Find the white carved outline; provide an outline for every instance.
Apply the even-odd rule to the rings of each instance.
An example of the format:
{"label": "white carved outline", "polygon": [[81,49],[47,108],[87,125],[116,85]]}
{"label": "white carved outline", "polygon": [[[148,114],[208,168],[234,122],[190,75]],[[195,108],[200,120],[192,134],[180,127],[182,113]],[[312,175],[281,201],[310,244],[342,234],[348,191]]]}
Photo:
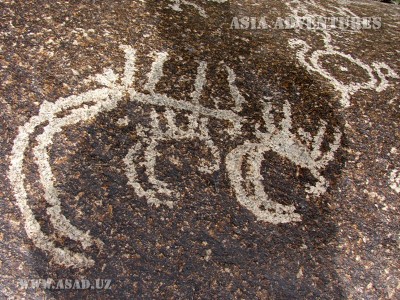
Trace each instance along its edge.
{"label": "white carved outline", "polygon": [[[289,205],[285,206],[271,200],[265,192],[262,182],[262,178],[260,170],[264,153],[268,151],[272,151],[289,160],[298,166],[308,169],[317,181],[314,186],[309,185],[305,191],[310,194],[321,195],[326,191],[327,183],[325,179],[320,173],[334,157],[334,153],[339,149],[342,133],[337,128],[334,137],[334,142],[330,144],[330,150],[326,153],[322,155],[321,148],[326,129],[326,125],[323,122],[317,134],[313,139],[310,147],[304,142],[298,139],[292,131],[292,126],[290,104],[286,101],[283,107],[284,118],[281,122],[279,129],[274,125],[274,118],[271,113],[272,107],[270,103],[265,104],[264,113],[264,120],[267,131],[263,132],[257,129],[256,134],[259,140],[257,143],[247,142],[237,148],[227,155],[226,160],[227,169],[232,186],[235,190],[239,202],[251,211],[261,220],[275,224],[301,221],[300,215],[296,213],[294,205]],[[242,175],[242,165],[245,160],[245,155],[248,155],[247,162],[250,169],[245,179]],[[253,186],[254,192],[252,196],[246,188],[250,182]],[[302,128],[299,134],[305,132]]]}
{"label": "white carved outline", "polygon": [[[108,68],[102,74],[94,75],[91,79],[104,86],[81,94],[59,99],[53,103],[45,102],[40,106],[39,114],[20,127],[11,152],[11,162],[8,175],[17,203],[23,216],[27,235],[37,247],[49,253],[55,263],[70,267],[83,268],[92,266],[95,262],[84,255],[56,246],[54,240],[43,233],[40,226],[28,204],[28,196],[25,186],[25,177],[23,167],[25,156],[36,128],[45,125],[43,132],[36,137],[37,143],[33,150],[46,200],[49,205],[47,212],[56,233],[80,243],[84,249],[96,244],[101,249],[102,242],[74,226],[62,213],[58,192],[54,186],[55,179],[50,166],[48,151],[52,144],[54,136],[66,127],[90,120],[102,113],[112,111],[126,95],[130,100],[144,105],[159,106],[165,109],[164,113],[169,127],[167,131],[161,131],[158,121],[158,114],[153,110],[151,116],[150,129],[136,128],[144,139],[132,148],[124,159],[128,181],[138,195],[146,198],[149,204],[173,206],[173,201],[159,200],[158,194],[170,195],[172,191],[165,183],[155,178],[154,167],[156,163],[156,147],[159,142],[168,139],[176,139],[197,138],[204,142],[212,154],[213,160],[219,162],[213,164],[203,161],[199,169],[207,174],[219,170],[220,152],[214,145],[207,128],[209,117],[227,121],[232,125],[227,130],[232,136],[241,135],[241,126],[247,119],[238,114],[245,100],[235,83],[235,73],[227,66],[227,81],[236,106],[231,110],[213,109],[200,105],[199,100],[206,78],[205,74],[207,67],[206,62],[200,62],[191,101],[180,101],[155,91],[157,84],[163,75],[163,66],[169,56],[164,52],[155,53],[151,70],[147,75],[148,80],[145,86],[148,93],[140,93],[131,86],[135,80],[136,66],[136,52],[131,46],[121,46],[125,53],[125,67],[122,79]],[[260,170],[264,151],[274,151],[297,165],[308,169],[317,180],[317,185],[306,188],[308,193],[318,195],[324,192],[327,185],[326,181],[320,173],[332,159],[339,146],[341,135],[337,129],[335,139],[327,153],[322,154],[320,148],[325,131],[324,122],[309,147],[310,142],[301,142],[292,132],[290,105],[287,101],[283,107],[284,117],[279,128],[274,125],[270,102],[265,104],[264,113],[265,133],[256,128],[257,142],[247,142],[239,146],[226,156],[226,165],[230,179],[239,202],[253,213],[260,220],[270,222],[275,224],[300,221],[300,216],[294,212],[294,205],[284,206],[269,199],[262,186]],[[145,151],[145,165],[149,180],[154,188],[145,191],[137,180],[135,156],[143,146]],[[189,125],[187,130],[182,130],[175,125],[175,110],[189,113]],[[247,153],[252,159],[250,173],[243,179],[241,172],[242,165],[238,163]],[[242,182],[250,181],[255,187],[255,195],[243,189]],[[298,134],[312,138],[310,134],[301,129]],[[63,117],[56,116],[61,112],[65,113]],[[264,204],[266,211],[259,206]]]}
{"label": "white carved outline", "polygon": [[[398,74],[386,64],[381,62],[376,62],[372,63],[373,68],[356,58],[354,58],[350,55],[334,49],[330,43],[331,39],[329,33],[325,32],[325,49],[311,52],[311,48],[305,41],[298,39],[290,39],[289,44],[293,49],[298,49],[296,54],[297,58],[302,65],[306,67],[309,71],[317,73],[327,79],[340,94],[340,104],[344,107],[349,107],[351,103],[350,100],[350,96],[362,89],[374,89],[378,92],[381,92],[386,89],[389,85],[387,78],[399,78]],[[369,80],[364,82],[359,83],[355,82],[346,84],[337,79],[328,71],[324,69],[322,65],[323,57],[329,55],[334,55],[339,56],[360,67],[367,73]],[[380,81],[378,85],[378,80],[374,74],[374,70],[377,74]],[[383,74],[381,70],[387,70],[387,75]]]}
{"label": "white carved outline", "polygon": [[[326,30],[320,31],[316,30],[312,32],[318,33],[322,36],[324,43],[324,49],[317,49],[314,52],[305,40],[295,38],[289,40],[289,46],[296,50],[296,56],[298,60],[308,71],[316,73],[325,78],[335,89],[340,95],[340,104],[345,108],[351,105],[350,99],[352,95],[359,91],[364,89],[375,90],[378,92],[384,91],[389,85],[387,78],[400,79],[399,75],[384,62],[373,62],[371,66],[356,58],[349,54],[343,52],[338,49],[332,43],[333,30],[331,33]],[[352,64],[357,65],[365,71],[369,79],[360,83],[354,82],[346,84],[334,77],[328,70],[324,69],[322,65],[323,57],[329,55],[340,56],[348,61]],[[297,0],[293,0],[286,3],[294,17],[300,17],[300,14],[306,17],[311,16],[317,17],[317,15],[312,15],[306,6],[309,5],[315,8],[321,8],[323,7],[312,0],[305,2]],[[344,16],[359,17],[346,7],[339,5],[331,9],[322,9],[325,11],[334,15],[339,14]],[[381,70],[387,70],[386,76]]]}

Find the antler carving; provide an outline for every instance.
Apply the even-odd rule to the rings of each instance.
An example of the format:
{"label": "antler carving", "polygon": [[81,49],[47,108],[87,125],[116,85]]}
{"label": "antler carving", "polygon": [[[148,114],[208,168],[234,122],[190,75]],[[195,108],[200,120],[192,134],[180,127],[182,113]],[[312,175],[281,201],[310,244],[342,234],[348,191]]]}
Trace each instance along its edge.
{"label": "antler carving", "polygon": [[[279,127],[275,126],[274,118],[271,112],[272,107],[271,103],[265,103],[263,111],[263,117],[266,129],[266,132],[259,131],[259,124],[256,129],[256,135],[258,139],[257,143],[246,142],[228,154],[226,160],[227,168],[232,185],[240,202],[257,216],[258,219],[276,224],[297,221],[301,220],[300,216],[295,211],[294,205],[282,205],[270,199],[265,192],[262,182],[261,167],[264,153],[268,151],[272,151],[289,160],[298,166],[308,169],[317,181],[315,185],[308,185],[306,191],[310,194],[319,195],[325,192],[327,185],[325,178],[320,173],[334,157],[334,154],[340,146],[341,136],[341,132],[336,128],[334,135],[334,140],[329,146],[329,151],[322,153],[321,148],[326,130],[326,125],[323,121],[316,135],[312,138],[310,134],[301,129],[299,134],[307,137],[308,141],[301,141],[292,130],[291,108],[289,102],[285,101],[283,108],[284,117],[281,122]],[[249,171],[243,177],[242,166],[247,161]]]}
{"label": "antler carving", "polygon": [[[129,101],[134,101],[144,105],[163,107],[168,127],[165,131],[158,125],[159,115],[153,107],[148,129],[139,125],[136,129],[142,138],[128,153],[124,160],[127,167],[128,182],[139,196],[145,196],[149,204],[172,206],[173,202],[158,199],[159,194],[172,195],[171,191],[166,183],[156,179],[154,168],[157,157],[156,149],[159,142],[168,139],[176,140],[197,138],[206,145],[212,155],[212,162],[202,160],[198,169],[205,173],[211,173],[219,169],[221,160],[220,151],[215,145],[209,133],[208,122],[212,118],[229,122],[231,129],[226,129],[232,137],[242,134],[241,127],[247,120],[239,114],[245,101],[235,83],[235,73],[226,65],[227,81],[235,106],[230,110],[219,109],[216,102],[214,108],[203,107],[199,101],[206,79],[207,64],[203,61],[199,63],[191,101],[182,101],[156,92],[156,87],[163,74],[163,67],[168,57],[165,52],[155,53],[151,70],[147,75],[148,81],[144,87],[149,93],[141,93],[132,88],[136,72],[136,54],[134,48],[127,46],[121,46],[125,53],[125,69],[122,75],[115,74],[112,69],[106,69],[103,73],[90,78],[104,86],[81,94],[57,99],[54,103],[46,102],[42,104],[38,115],[32,117],[27,123],[20,127],[11,152],[11,161],[8,175],[17,203],[24,219],[25,229],[28,236],[37,247],[49,253],[56,263],[70,267],[89,267],[94,264],[94,260],[81,253],[74,252],[56,245],[54,237],[44,233],[29,204],[24,171],[25,155],[31,145],[44,193],[44,198],[48,205],[47,214],[56,234],[80,243],[84,249],[96,245],[101,248],[102,242],[84,231],[74,226],[62,212],[61,202],[55,184],[56,179],[52,172],[48,152],[53,143],[55,135],[69,126],[75,126],[97,117],[101,113],[109,112],[115,109],[125,96],[129,96]],[[295,212],[295,207],[283,205],[269,199],[262,184],[261,168],[264,152],[273,151],[286,158],[297,165],[308,169],[318,182],[313,186],[308,186],[308,193],[318,195],[325,191],[327,184],[321,172],[332,159],[339,146],[341,133],[336,129],[329,151],[323,154],[321,148],[327,125],[323,122],[315,137],[303,131],[299,133],[303,139],[298,138],[292,131],[290,104],[286,101],[283,108],[284,116],[280,126],[275,126],[270,103],[265,104],[263,115],[266,131],[261,131],[258,125],[256,129],[256,142],[247,141],[227,155],[226,162],[229,176],[239,202],[255,214],[259,219],[273,223],[300,221],[300,216]],[[145,190],[139,182],[136,170],[135,159],[141,149],[144,149],[144,165],[152,188]],[[176,125],[175,111],[188,113],[189,124],[185,130]],[[241,169],[244,162],[250,165],[249,171],[243,176]],[[36,130],[39,126],[43,126],[43,132],[37,135]],[[37,144],[33,147],[31,141],[36,137]],[[248,191],[252,186],[254,191]]]}
{"label": "antler carving", "polygon": [[301,141],[292,130],[291,107],[288,101],[285,101],[283,108],[284,117],[280,124],[280,128],[275,127],[274,118],[270,111],[272,107],[270,103],[266,104],[264,108],[263,118],[266,126],[267,132],[262,132],[256,128],[256,135],[262,144],[267,145],[270,149],[291,161],[301,167],[308,169],[318,182],[315,186],[309,186],[307,191],[312,194],[319,195],[325,191],[326,182],[319,172],[326,167],[329,162],[333,159],[335,153],[339,148],[342,135],[338,128],[335,129],[333,142],[329,144],[329,151],[322,153],[321,149],[326,131],[326,122],[321,121],[321,126],[316,134],[312,139],[310,134],[301,129],[298,130],[299,135],[307,136],[312,140],[310,145],[310,141]]}

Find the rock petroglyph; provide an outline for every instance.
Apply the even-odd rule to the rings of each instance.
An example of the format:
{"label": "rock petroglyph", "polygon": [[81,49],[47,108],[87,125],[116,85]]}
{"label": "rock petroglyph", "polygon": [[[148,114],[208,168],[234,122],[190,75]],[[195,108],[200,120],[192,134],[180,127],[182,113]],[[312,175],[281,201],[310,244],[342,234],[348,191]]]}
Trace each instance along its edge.
{"label": "rock petroglyph", "polygon": [[[356,57],[352,54],[347,53],[339,48],[334,43],[335,30],[320,30],[316,29],[312,32],[320,36],[323,41],[324,47],[321,49],[313,49],[305,40],[298,38],[289,39],[289,44],[296,52],[296,56],[301,65],[305,67],[310,72],[318,74],[323,77],[331,84],[339,95],[339,101],[342,107],[346,108],[351,105],[351,96],[361,90],[374,90],[379,93],[389,87],[391,80],[400,78],[398,74],[385,62],[373,62],[369,64]],[[339,15],[343,17],[360,17],[344,6],[325,8],[314,1],[304,2],[295,0],[287,3],[293,17],[297,18],[304,17],[327,17],[321,14],[322,12],[331,15]],[[346,61],[347,66],[338,66],[343,71],[348,71],[352,67],[361,68],[368,79],[362,78],[361,82],[343,82],[343,80],[335,76],[332,71],[324,67],[323,62],[329,57],[333,57],[341,59],[341,61]]]}
{"label": "rock petroglyph", "polygon": [[[326,135],[326,125],[323,120],[315,137],[300,127],[298,134],[294,134],[292,126],[291,106],[287,100],[282,107],[284,117],[278,126],[275,122],[271,103],[266,99],[262,99],[263,111],[263,122],[254,128],[255,138],[245,142],[229,152],[224,159],[222,152],[214,142],[209,129],[209,121],[213,119],[222,120],[229,123],[225,132],[232,137],[243,136],[242,126],[248,123],[248,119],[241,114],[246,100],[236,85],[236,75],[233,69],[225,65],[227,82],[234,104],[231,109],[219,109],[216,102],[214,108],[202,106],[198,98],[205,93],[203,88],[206,82],[207,63],[203,61],[198,63],[197,73],[190,101],[185,101],[157,92],[157,85],[163,76],[164,65],[168,60],[168,54],[164,52],[155,53],[143,92],[137,91],[133,86],[136,74],[136,50],[129,46],[120,46],[125,53],[125,68],[121,77],[110,69],[89,78],[103,86],[77,95],[57,99],[54,103],[43,102],[37,115],[20,127],[12,149],[11,162],[8,174],[18,206],[24,219],[26,233],[36,246],[50,254],[55,263],[78,268],[90,267],[94,264],[94,260],[81,253],[57,246],[54,239],[44,233],[29,204],[29,194],[26,188],[27,181],[24,172],[24,165],[27,152],[32,149],[40,180],[48,207],[47,212],[50,222],[57,234],[79,243],[84,250],[96,244],[100,250],[103,243],[88,232],[78,228],[63,214],[59,194],[55,185],[56,179],[52,171],[49,153],[56,135],[70,126],[76,126],[94,119],[100,114],[113,111],[121,101],[131,101],[151,108],[150,121],[146,126],[137,125],[136,130],[140,139],[127,153],[123,161],[128,182],[137,196],[145,198],[150,206],[165,205],[173,209],[174,201],[179,196],[172,186],[157,178],[155,170],[158,154],[158,143],[165,141],[199,140],[208,149],[211,159],[200,159],[197,169],[204,174],[211,174],[219,170],[222,163],[226,163],[226,169],[234,192],[240,204],[253,213],[258,220],[275,224],[301,221],[301,215],[295,212],[295,205],[282,205],[269,197],[263,186],[261,172],[264,153],[271,151],[300,167],[308,169],[317,182],[313,185],[306,186],[307,194],[319,196],[324,193],[328,184],[321,173],[332,160],[340,145],[341,133],[337,128],[327,150],[322,150],[322,145]],[[139,180],[137,170],[139,153],[143,153],[144,158],[140,164],[145,170],[149,183],[144,185]],[[186,113],[188,118],[188,125],[185,129],[177,125],[176,113]],[[123,116],[116,122],[118,127],[128,124],[130,120]],[[40,125],[44,130],[35,136],[36,130]],[[166,127],[160,126],[160,118],[166,121]],[[156,111],[157,106],[163,108],[163,112]],[[35,137],[35,146],[30,145]],[[244,164],[248,171],[243,173]],[[299,136],[308,137],[307,141]]]}

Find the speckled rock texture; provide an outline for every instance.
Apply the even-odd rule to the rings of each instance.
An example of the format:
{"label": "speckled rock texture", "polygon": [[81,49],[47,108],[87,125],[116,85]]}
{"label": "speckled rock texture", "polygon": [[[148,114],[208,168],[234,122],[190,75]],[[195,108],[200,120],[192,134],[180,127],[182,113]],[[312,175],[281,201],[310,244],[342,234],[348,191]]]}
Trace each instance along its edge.
{"label": "speckled rock texture", "polygon": [[[94,1],[17,1],[3,0],[0,7],[0,299],[400,299],[400,144],[399,56],[400,6],[371,1],[173,1]],[[375,17],[372,28],[315,30],[301,28],[283,29],[279,18],[302,17]],[[21,288],[19,280],[48,279],[111,279],[111,289],[65,289]]]}

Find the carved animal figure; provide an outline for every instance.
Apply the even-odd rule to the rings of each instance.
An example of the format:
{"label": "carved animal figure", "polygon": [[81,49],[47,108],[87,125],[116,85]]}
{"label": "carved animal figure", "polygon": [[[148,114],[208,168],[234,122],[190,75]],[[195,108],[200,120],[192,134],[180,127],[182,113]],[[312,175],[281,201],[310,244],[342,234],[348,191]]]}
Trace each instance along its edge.
{"label": "carved animal figure", "polygon": [[[83,254],[56,246],[54,239],[43,232],[29,205],[24,172],[25,155],[31,145],[37,126],[43,126],[43,132],[36,136],[33,151],[44,193],[44,197],[48,205],[47,212],[50,222],[59,236],[63,236],[80,243],[84,249],[96,244],[100,249],[103,242],[75,226],[62,213],[61,204],[50,162],[49,151],[55,135],[70,126],[76,126],[97,117],[100,113],[109,112],[115,109],[120,102],[127,97],[132,101],[144,106],[163,107],[168,126],[163,130],[159,124],[160,114],[153,109],[151,115],[151,121],[146,128],[138,126],[136,129],[143,139],[130,149],[124,159],[129,184],[137,195],[146,198],[149,204],[157,206],[162,205],[173,206],[173,201],[162,199],[172,193],[173,187],[156,178],[155,170],[157,146],[161,141],[170,140],[197,139],[206,145],[212,155],[212,161],[201,161],[199,170],[205,173],[211,173],[217,171],[224,160],[209,133],[208,122],[213,118],[230,122],[230,127],[226,130],[234,137],[242,134],[241,127],[248,121],[239,114],[245,101],[235,83],[236,78],[234,71],[226,65],[227,80],[230,92],[235,104],[233,109],[227,110],[202,106],[199,101],[206,79],[207,63],[199,62],[194,89],[190,101],[182,101],[157,92],[156,87],[163,75],[163,67],[169,56],[164,52],[156,53],[150,72],[147,74],[146,93],[139,92],[132,87],[136,72],[136,52],[131,46],[120,46],[125,53],[125,71],[120,77],[110,69],[90,78],[104,87],[79,94],[57,99],[54,103],[46,102],[42,103],[39,113],[20,127],[12,149],[10,166],[8,174],[18,206],[23,216],[26,233],[37,247],[49,253],[56,263],[70,267],[91,267],[95,261]],[[308,193],[318,195],[324,193],[327,183],[320,173],[333,158],[340,144],[341,134],[337,129],[328,152],[322,153],[321,147],[325,132],[324,122],[315,137],[303,132],[303,136],[308,136],[308,140],[301,140],[292,132],[290,104],[286,101],[283,106],[284,117],[280,126],[276,126],[271,112],[272,104],[264,102],[264,126],[267,130],[260,130],[260,123],[254,129],[256,133],[256,140],[247,141],[229,153],[225,159],[227,171],[238,201],[261,221],[269,222],[274,224],[301,221],[301,216],[296,213],[294,205],[286,206],[278,203],[269,198],[264,190],[260,171],[264,152],[272,151],[289,160],[296,165],[308,169],[318,182],[306,189]],[[146,189],[137,178],[135,157],[140,149],[145,153],[144,165],[151,188]],[[176,125],[175,112],[183,112],[188,114],[189,124],[185,130]],[[249,165],[249,171],[243,175],[242,168],[243,164]],[[254,187],[253,191],[248,190],[249,183]]]}

